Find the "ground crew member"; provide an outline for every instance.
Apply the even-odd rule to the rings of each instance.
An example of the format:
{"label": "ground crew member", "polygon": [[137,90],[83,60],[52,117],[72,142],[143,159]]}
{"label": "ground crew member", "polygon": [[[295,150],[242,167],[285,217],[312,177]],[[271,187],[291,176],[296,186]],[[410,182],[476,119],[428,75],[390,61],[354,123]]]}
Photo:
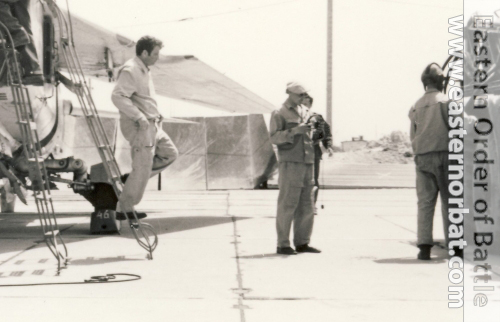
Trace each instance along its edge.
{"label": "ground crew member", "polygon": [[[23,76],[23,83],[27,85],[44,86],[43,74],[39,64],[35,46],[33,40],[33,36],[31,28],[31,22],[28,7],[30,3],[30,0],[0,0],[0,20],[7,28],[11,34],[16,49],[20,54],[20,63],[24,71]],[[3,29],[4,38],[8,41],[8,40]]]}
{"label": "ground crew member", "polygon": [[319,181],[320,165],[322,158],[323,152],[320,145],[322,144],[328,151],[330,157],[333,156],[333,146],[332,135],[329,124],[325,121],[321,114],[311,112],[313,102],[313,98],[307,95],[303,100],[302,105],[306,107],[309,111],[310,116],[309,121],[314,131],[312,139],[313,139],[313,143],[315,159],[314,164],[314,192],[313,190],[314,198],[314,214],[317,215],[317,209],[316,205],[319,191]]}
{"label": "ground crew member", "polygon": [[448,190],[448,127],[447,123],[448,115],[448,97],[442,93],[444,82],[443,72],[439,65],[432,63],[426,67],[421,77],[425,89],[425,93],[410,110],[409,117],[411,121],[410,136],[415,157],[416,171],[416,185],[418,201],[418,214],[417,245],[420,250],[418,260],[429,260],[433,243],[433,218],[438,192],[441,197],[443,225],[447,248],[448,244],[448,228],[449,224],[448,213],[448,200],[450,196]]}
{"label": "ground crew member", "polygon": [[[126,62],[118,72],[116,85],[112,94],[112,101],[119,110],[120,114],[120,127],[124,136],[131,146],[132,160],[132,170],[127,179],[123,190],[120,196],[118,206],[117,219],[122,220],[126,219],[124,212],[131,218],[133,218],[132,212],[143,196],[149,178],[161,172],[177,158],[178,152],[168,135],[162,129],[162,117],[158,110],[156,101],[153,97],[154,89],[150,73],[149,67],[155,64],[159,57],[159,51],[163,46],[161,41],[152,37],[144,36],[136,43],[136,57]],[[146,214],[139,214],[142,219]]]}
{"label": "ground crew member", "polygon": [[[277,146],[279,163],[279,191],[276,224],[277,232],[277,254],[292,255],[302,252],[319,253],[322,251],[308,245],[311,237],[314,219],[313,208],[313,192],[314,182],[313,178],[314,154],[311,136],[311,126],[306,123],[309,117],[307,109],[301,106],[302,101],[307,95],[306,89],[300,84],[296,82],[287,83],[286,92],[289,96],[280,109],[272,112],[270,124],[270,130],[271,142]],[[290,247],[289,237],[292,221],[294,222],[294,243],[296,250]]]}

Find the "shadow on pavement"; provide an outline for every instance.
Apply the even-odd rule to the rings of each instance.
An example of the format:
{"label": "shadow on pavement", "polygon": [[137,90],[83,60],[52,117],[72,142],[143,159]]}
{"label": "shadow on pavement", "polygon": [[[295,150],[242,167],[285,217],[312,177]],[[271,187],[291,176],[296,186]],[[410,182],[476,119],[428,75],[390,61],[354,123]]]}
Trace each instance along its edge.
{"label": "shadow on pavement", "polygon": [[418,249],[415,242],[409,242],[407,243],[415,247],[414,257],[395,258],[381,259],[372,260],[376,263],[383,264],[440,264],[444,262],[447,262],[449,258],[447,250],[443,247],[444,243],[443,239],[438,241],[435,241],[434,246],[431,250],[431,260],[417,260]]}
{"label": "shadow on pavement", "polygon": [[386,259],[374,260],[375,263],[384,264],[437,264],[442,264],[442,263],[447,261],[448,257],[444,258],[440,257],[432,257],[431,260],[419,260],[415,257],[413,258],[392,258]]}
{"label": "shadow on pavement", "polygon": [[[20,251],[24,250],[35,241],[42,241],[38,247],[42,247],[46,245],[43,243],[42,230],[39,224],[39,218],[37,213],[18,213],[14,214],[0,214],[0,233],[1,239],[0,254],[10,252]],[[224,224],[232,224],[233,220],[237,220],[249,219],[249,217],[194,216],[174,217],[155,218],[154,213],[149,212],[149,217],[141,221],[152,225],[155,229],[158,236],[178,232],[202,228]],[[90,213],[73,213],[70,215],[57,215],[57,219],[59,224],[59,229],[66,244],[89,239],[112,237],[135,239],[130,229],[127,225],[128,221],[123,222],[120,234],[90,234]],[[76,261],[77,265],[91,265],[83,261]],[[114,260],[123,260],[116,257]],[[112,260],[108,258],[103,260]],[[94,260],[93,263],[97,264]]]}
{"label": "shadow on pavement", "polygon": [[132,261],[145,261],[142,259],[134,259],[126,258],[123,256],[116,256],[118,257],[97,258],[90,258],[82,259],[70,260],[69,263],[72,266],[78,266],[93,265],[109,263],[117,262]]}
{"label": "shadow on pavement", "polygon": [[[271,258],[286,258],[290,256],[286,255],[283,255],[275,253],[271,253],[269,254],[261,254],[242,256],[238,256],[238,258],[243,259],[254,259]],[[237,257],[232,257],[235,258]],[[295,256],[294,254],[293,256]]]}

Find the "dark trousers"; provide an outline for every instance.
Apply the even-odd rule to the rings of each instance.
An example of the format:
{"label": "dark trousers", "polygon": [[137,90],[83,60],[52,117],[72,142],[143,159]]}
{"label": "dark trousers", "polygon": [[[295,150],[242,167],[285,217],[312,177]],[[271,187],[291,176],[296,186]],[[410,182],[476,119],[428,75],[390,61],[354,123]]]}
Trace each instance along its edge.
{"label": "dark trousers", "polygon": [[[14,47],[19,51],[21,58],[20,63],[24,70],[24,75],[29,75],[35,73],[41,74],[41,70],[39,64],[31,28],[31,22],[28,7],[31,0],[3,1],[0,0],[0,20],[7,28],[11,34],[14,42]],[[4,30],[1,31],[5,34]]]}

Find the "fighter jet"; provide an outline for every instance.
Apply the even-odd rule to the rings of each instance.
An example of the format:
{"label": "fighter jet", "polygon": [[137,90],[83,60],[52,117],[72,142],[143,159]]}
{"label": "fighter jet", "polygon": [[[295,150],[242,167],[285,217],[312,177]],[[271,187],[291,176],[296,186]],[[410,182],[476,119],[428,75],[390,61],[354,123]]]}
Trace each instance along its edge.
{"label": "fighter jet", "polygon": [[[113,83],[118,68],[135,54],[135,42],[125,37],[107,30],[81,18],[71,12],[63,12],[50,0],[44,1],[31,1],[27,8],[30,15],[33,40],[43,72],[43,86],[26,85],[26,94],[32,108],[34,123],[38,132],[40,149],[48,174],[44,179],[49,181],[50,187],[55,188],[54,182],[64,182],[70,184],[75,191],[84,194],[94,188],[89,178],[86,158],[79,159],[67,154],[63,148],[65,135],[68,131],[68,115],[76,115],[79,104],[77,97],[70,98],[62,93],[74,90],[74,85],[68,73],[68,57],[63,53],[64,42],[71,36],[78,58],[78,63],[85,75],[89,77],[99,77]],[[271,112],[274,108],[271,104],[207,65],[192,55],[183,56],[161,56],[158,62],[151,68],[157,95],[185,101],[229,112],[262,114]],[[15,107],[14,92],[6,80],[6,68],[0,69],[0,179],[2,199],[2,212],[14,212],[15,193],[25,203],[26,190],[34,187],[33,177],[30,179],[30,161],[23,152],[23,134]],[[112,117],[118,117],[118,111],[109,106],[96,105],[97,111]],[[56,16],[64,18],[69,32],[66,37]],[[0,56],[0,66],[6,66],[8,54],[4,50]],[[73,173],[73,180],[63,179],[58,175],[63,172]],[[165,122],[176,123],[190,123],[189,121],[171,118],[167,118]],[[112,137],[117,134],[112,132],[107,134]],[[7,44],[7,37],[2,37]]]}

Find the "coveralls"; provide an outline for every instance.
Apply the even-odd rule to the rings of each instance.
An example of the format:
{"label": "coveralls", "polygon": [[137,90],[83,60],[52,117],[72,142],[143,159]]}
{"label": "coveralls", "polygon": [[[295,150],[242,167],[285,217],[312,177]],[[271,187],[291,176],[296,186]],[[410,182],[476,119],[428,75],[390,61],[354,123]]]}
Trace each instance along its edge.
{"label": "coveralls", "polygon": [[448,217],[448,200],[450,196],[448,189],[448,126],[446,121],[448,117],[448,98],[435,88],[428,88],[423,97],[418,100],[410,110],[409,117],[411,121],[410,136],[415,157],[416,171],[416,183],[418,202],[418,214],[417,245],[433,245],[433,219],[436,202],[439,193],[441,197],[443,224],[446,243],[448,245],[448,227],[450,223]]}
{"label": "coveralls", "polygon": [[6,25],[13,39],[14,45],[20,54],[21,60],[21,64],[24,70],[24,75],[28,76],[32,74],[42,74],[35,48],[33,34],[31,28],[31,22],[28,8],[31,0],[0,0],[0,22]]}
{"label": "coveralls", "polygon": [[285,103],[279,110],[273,111],[270,123],[271,142],[277,146],[279,163],[279,190],[276,225],[278,239],[277,243],[279,248],[290,247],[289,237],[292,223],[294,223],[294,237],[293,241],[295,246],[301,246],[309,243],[312,232],[314,218],[313,207],[313,196],[312,192],[314,185],[313,169],[314,165],[314,151],[310,134],[301,134],[293,135],[290,129],[308,120],[308,111],[300,106],[294,107],[289,106]]}
{"label": "coveralls", "polygon": [[[131,146],[132,162],[132,170],[126,182],[119,199],[119,207],[122,212],[133,212],[133,207],[141,201],[149,178],[161,172],[178,157],[177,149],[169,137],[163,130],[161,126],[162,117],[157,108],[157,103],[154,98],[154,88],[148,67],[137,56],[125,63],[119,71],[115,88],[112,93],[112,101],[119,110],[120,116],[120,127],[124,136]],[[148,128],[144,130],[139,129],[138,123],[141,119],[148,120],[149,124]]]}

